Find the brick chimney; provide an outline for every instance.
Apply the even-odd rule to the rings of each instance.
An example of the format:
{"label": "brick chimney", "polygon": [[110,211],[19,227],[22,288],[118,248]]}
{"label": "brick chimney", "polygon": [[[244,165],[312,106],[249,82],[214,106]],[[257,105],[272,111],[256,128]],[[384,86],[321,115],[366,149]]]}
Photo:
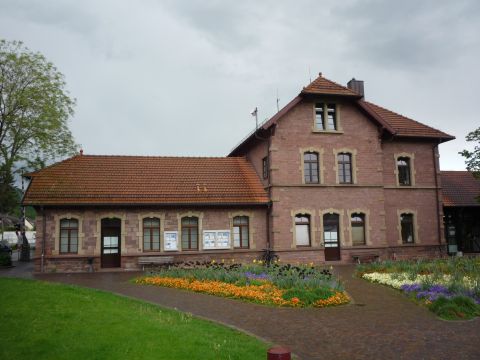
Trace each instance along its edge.
{"label": "brick chimney", "polygon": [[358,80],[357,80],[354,78],[353,78],[347,83],[347,87],[357,93],[363,97],[364,97],[364,81]]}

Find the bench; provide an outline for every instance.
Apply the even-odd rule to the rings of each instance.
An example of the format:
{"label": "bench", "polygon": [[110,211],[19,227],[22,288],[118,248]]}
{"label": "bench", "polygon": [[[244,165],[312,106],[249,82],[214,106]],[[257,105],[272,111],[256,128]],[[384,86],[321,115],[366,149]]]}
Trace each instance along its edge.
{"label": "bench", "polygon": [[138,258],[138,264],[142,266],[142,270],[145,270],[145,265],[155,265],[168,264],[173,262],[173,256],[144,256]]}
{"label": "bench", "polygon": [[369,259],[374,261],[375,262],[379,260],[380,256],[378,253],[360,253],[356,254],[351,254],[352,259],[356,262],[356,263],[361,264],[361,259],[365,260]]}

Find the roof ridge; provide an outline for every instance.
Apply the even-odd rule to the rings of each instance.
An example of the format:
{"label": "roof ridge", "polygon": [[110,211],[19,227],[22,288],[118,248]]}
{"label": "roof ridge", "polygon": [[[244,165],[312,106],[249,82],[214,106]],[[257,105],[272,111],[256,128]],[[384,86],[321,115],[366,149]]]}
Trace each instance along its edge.
{"label": "roof ridge", "polygon": [[[159,155],[125,155],[105,154],[85,154],[81,155],[75,155],[81,157],[103,157],[128,158],[145,158],[174,159],[229,159],[232,157],[220,156],[181,156]],[[237,156],[238,159],[244,156]]]}

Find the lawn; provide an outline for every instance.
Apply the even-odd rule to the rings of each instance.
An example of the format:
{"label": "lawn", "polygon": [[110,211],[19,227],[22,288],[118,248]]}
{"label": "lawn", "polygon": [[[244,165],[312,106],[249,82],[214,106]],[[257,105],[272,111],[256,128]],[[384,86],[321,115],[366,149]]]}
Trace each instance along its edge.
{"label": "lawn", "polygon": [[390,261],[361,265],[357,266],[357,275],[369,281],[378,283],[392,287],[401,291],[407,296],[418,303],[426,306],[443,319],[452,320],[469,319],[480,316],[480,258],[453,258],[448,259],[405,261]]}
{"label": "lawn", "polygon": [[134,280],[136,284],[169,287],[204,293],[217,296],[226,297],[273,306],[300,307],[322,307],[346,304],[350,301],[340,282],[328,269],[317,267],[312,264],[295,265],[275,263],[267,264],[256,261],[250,264],[242,264],[231,262],[196,262],[191,261],[165,265],[151,272],[151,274]]}
{"label": "lawn", "polygon": [[267,344],[245,334],[211,322],[195,318],[188,314],[166,309],[147,303],[99,291],[72,286],[28,280],[0,278],[0,359],[171,359],[257,359],[265,357]]}

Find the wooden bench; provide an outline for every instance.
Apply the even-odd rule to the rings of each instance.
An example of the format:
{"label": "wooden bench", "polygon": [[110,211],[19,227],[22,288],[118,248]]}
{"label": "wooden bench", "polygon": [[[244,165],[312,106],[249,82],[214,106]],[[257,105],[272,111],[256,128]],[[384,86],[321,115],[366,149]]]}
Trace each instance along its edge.
{"label": "wooden bench", "polygon": [[145,270],[145,265],[152,265],[165,264],[172,263],[174,258],[172,257],[174,256],[144,256],[138,258],[138,264],[142,266],[142,270]]}
{"label": "wooden bench", "polygon": [[365,259],[363,260],[369,259],[373,259],[374,262],[378,261],[380,257],[381,256],[377,253],[360,253],[356,254],[351,254],[352,259],[356,262],[356,263],[361,264],[361,259]]}

